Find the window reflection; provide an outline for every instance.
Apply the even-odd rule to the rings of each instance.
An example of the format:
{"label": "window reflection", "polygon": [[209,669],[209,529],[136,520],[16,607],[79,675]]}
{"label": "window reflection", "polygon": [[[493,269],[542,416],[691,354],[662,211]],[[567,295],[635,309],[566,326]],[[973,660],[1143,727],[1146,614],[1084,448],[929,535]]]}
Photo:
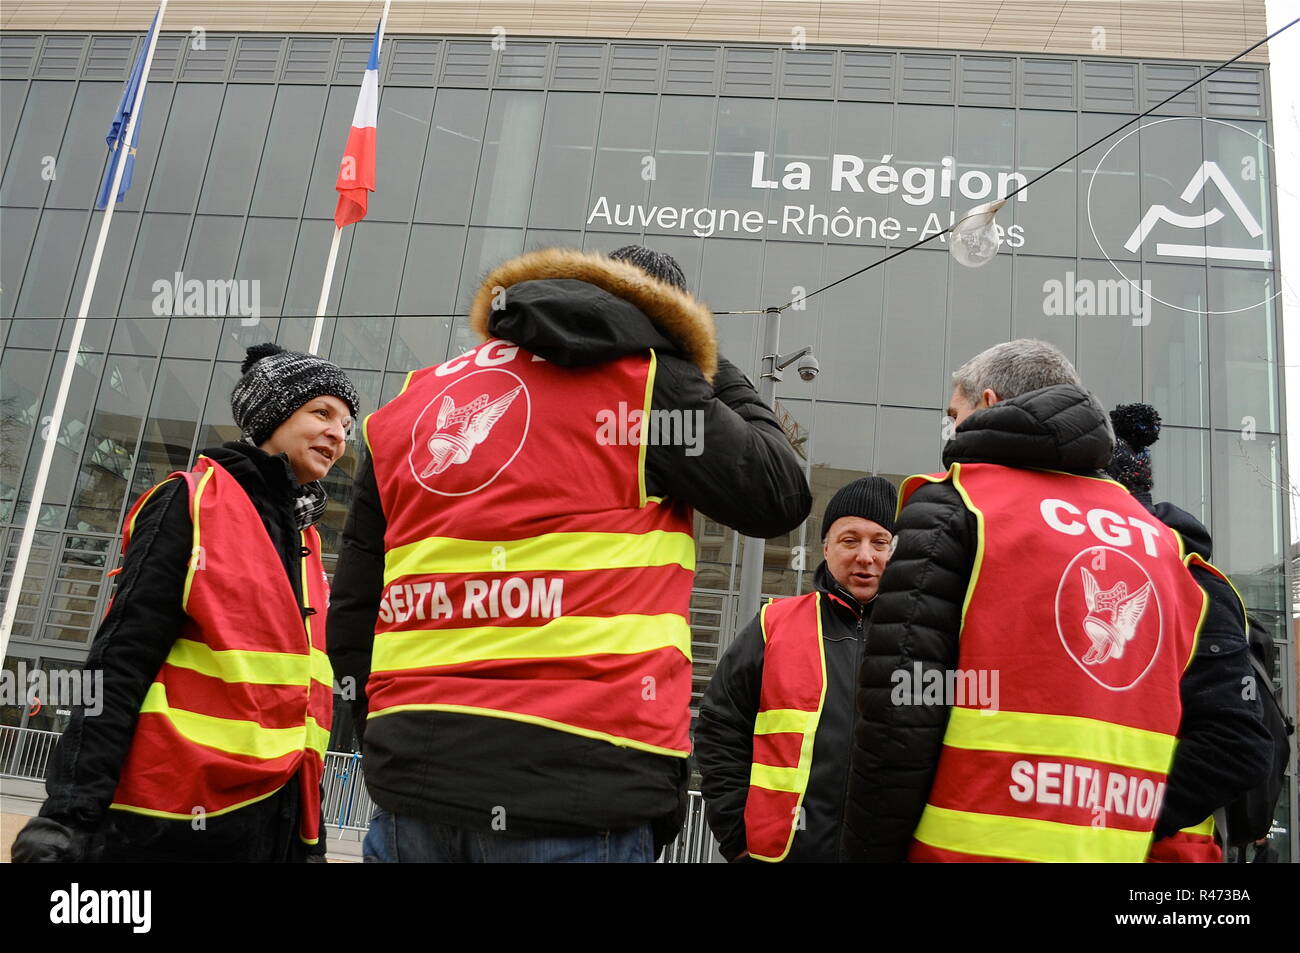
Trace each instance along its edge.
{"label": "window reflection", "polygon": [[538,92],[496,90],[493,94],[473,198],[472,220],[476,225],[521,226],[525,224],[535,169],[545,95]]}
{"label": "window reflection", "polygon": [[211,369],[209,363],[168,359],[163,361],[154,393],[153,405],[146,423],[129,496],[133,499],[174,471],[189,469],[191,449]]}
{"label": "window reflection", "polygon": [[240,436],[239,428],[234,424],[230,401],[232,391],[239,378],[239,364],[218,362],[215,367],[207,396],[203,418],[197,445],[199,450],[218,446],[224,442],[238,440]]}
{"label": "window reflection", "polygon": [[46,386],[50,361],[49,352],[8,349],[0,360],[0,520],[11,518],[21,470],[30,456],[29,449],[39,416],[38,412],[42,394]]}
{"label": "window reflection", "polygon": [[[50,507],[66,505],[70,498],[89,424],[88,419],[94,404],[94,398],[104,364],[104,355],[80,352],[74,358],[73,377],[57,438],[43,503]],[[55,358],[38,419],[43,421],[52,414],[66,358],[66,353],[57,353]],[[35,457],[27,467],[19,497],[20,501],[31,501],[39,457]],[[14,519],[20,518],[21,506]]]}
{"label": "window reflection", "polygon": [[153,383],[154,359],[119,356],[111,356],[103,377],[88,436],[69,517],[69,528],[116,533],[136,446],[140,422],[147,411]]}
{"label": "window reflection", "polygon": [[1215,432],[1212,436],[1214,476],[1214,515],[1213,530],[1216,564],[1231,575],[1250,608],[1280,610],[1283,605],[1284,590],[1282,556],[1283,522],[1280,490],[1281,456],[1280,438],[1261,434],[1246,439],[1240,432]]}

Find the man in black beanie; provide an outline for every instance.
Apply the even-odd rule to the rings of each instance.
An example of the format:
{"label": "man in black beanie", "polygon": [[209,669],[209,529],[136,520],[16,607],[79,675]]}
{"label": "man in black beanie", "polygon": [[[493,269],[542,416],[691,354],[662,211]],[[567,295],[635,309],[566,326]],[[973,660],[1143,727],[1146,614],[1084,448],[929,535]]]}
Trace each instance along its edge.
{"label": "man in black beanie", "polygon": [[815,592],[769,603],[728,647],[704,696],[695,740],[708,821],[727,860],[835,862],[838,852],[853,714],[855,678],[864,632],[884,569],[892,552],[897,492],[887,479],[865,476],[840,489],[829,502],[822,521],[824,560],[815,572]]}

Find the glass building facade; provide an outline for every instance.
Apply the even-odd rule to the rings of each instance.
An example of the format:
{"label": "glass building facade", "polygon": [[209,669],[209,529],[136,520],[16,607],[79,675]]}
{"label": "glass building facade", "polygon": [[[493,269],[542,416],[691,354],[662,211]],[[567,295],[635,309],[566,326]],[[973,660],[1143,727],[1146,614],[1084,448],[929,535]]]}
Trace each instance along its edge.
{"label": "glass building facade", "polygon": [[[801,529],[767,544],[763,591],[776,596],[806,591],[820,557],[820,513],[836,488],[865,473],[899,478],[939,468],[951,371],[987,345],[1029,335],[1061,346],[1105,405],[1142,400],[1155,404],[1166,424],[1153,453],[1157,499],[1172,500],[1212,528],[1216,559],[1281,646],[1277,675],[1295,711],[1294,646],[1288,624],[1281,338],[1267,68],[1251,65],[1226,70],[1016,195],[999,217],[1006,241],[994,261],[976,271],[957,264],[939,239],[803,302],[805,295],[944,227],[972,206],[1018,187],[1210,69],[1194,61],[653,41],[512,40],[392,36],[384,45],[377,184],[367,219],[345,232],[320,350],[349,371],[368,412],[397,393],[407,371],[444,360],[475,344],[462,317],[483,273],[507,256],[548,245],[603,250],[638,241],[675,255],[695,293],[718,312],[750,312],[796,300],[782,318],[782,350],[811,344],[822,368],[811,383],[790,374],[778,387],[778,409],[815,490],[813,515]],[[122,517],[138,494],[209,446],[237,436],[227,400],[246,346],[263,340],[306,350],[332,230],[336,177],[371,39],[367,36],[208,34],[201,41],[173,33],[161,37],[145,102],[133,186],[115,216],[57,444],[6,666],[77,669],[107,603]],[[91,211],[104,163],[104,133],[142,37],[115,33],[7,33],[0,37],[0,200],[4,221],[0,260],[0,549],[7,592],[47,427],[100,217]],[[736,626],[741,544],[732,531],[698,515],[699,568],[692,607],[698,696]],[[159,287],[187,280],[256,282],[257,315],[172,308]],[[760,313],[719,313],[721,351],[757,379],[763,339]],[[331,503],[322,527],[327,553],[336,553],[357,460],[355,445],[328,478]],[[0,723],[58,729],[66,714],[5,706]],[[1287,855],[1296,809],[1280,815]]]}

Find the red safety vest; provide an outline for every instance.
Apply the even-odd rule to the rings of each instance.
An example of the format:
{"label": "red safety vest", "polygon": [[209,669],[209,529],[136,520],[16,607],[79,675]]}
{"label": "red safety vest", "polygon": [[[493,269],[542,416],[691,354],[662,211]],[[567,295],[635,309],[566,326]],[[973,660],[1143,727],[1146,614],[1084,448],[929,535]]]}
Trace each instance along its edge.
{"label": "red safety vest", "polygon": [[[326,653],[325,621],[329,590],[320,557],[320,539],[313,526],[302,533],[301,586],[306,608],[317,610],[305,621],[281,560],[254,505],[236,479],[218,463],[201,455],[192,471],[171,474],[187,485],[194,541],[182,602],[188,618],[146,695],[111,807],[144,815],[186,820],[223,815],[276,793],[297,774],[301,793],[300,839],[315,844],[320,832],[320,783],[332,717],[332,671]],[[161,484],[145,493],[126,516],[123,533],[123,552],[130,541],[137,513]]]}
{"label": "red safety vest", "polygon": [[367,692],[370,719],[409,710],[458,712],[524,722],[665,755],[685,758],[690,751],[691,638],[687,615],[695,563],[692,512],[685,504],[645,496],[643,430],[665,423],[648,415],[655,370],[654,351],[588,367],[560,368],[507,342],[494,339],[451,361],[411,373],[401,394],[366,420],[364,430],[386,521],[384,578]]}
{"label": "red safety vest", "polygon": [[1212,816],[1197,825],[1183,829],[1168,837],[1154,841],[1146,858],[1148,863],[1222,863],[1224,854],[1215,837],[1214,817]]}
{"label": "red safety vest", "polygon": [[[909,857],[917,861],[1141,861],[1147,853],[1173,755],[1180,718],[1179,679],[1189,661],[1205,609],[1205,596],[1184,565],[1181,539],[1112,481],[986,464],[956,464],[945,474],[909,478],[900,490],[900,508],[923,483],[951,481],[978,522],[979,542],[963,613],[957,678],[945,688],[952,706],[935,778]],[[992,687],[993,704],[982,703]]]}
{"label": "red safety vest", "polygon": [[802,805],[810,777],[815,736],[824,703],[827,679],[820,613],[820,594],[816,592],[767,603],[759,613],[765,645],[760,703],[755,723],[750,784],[744,812],[748,855],[772,863],[786,859],[800,824]]}

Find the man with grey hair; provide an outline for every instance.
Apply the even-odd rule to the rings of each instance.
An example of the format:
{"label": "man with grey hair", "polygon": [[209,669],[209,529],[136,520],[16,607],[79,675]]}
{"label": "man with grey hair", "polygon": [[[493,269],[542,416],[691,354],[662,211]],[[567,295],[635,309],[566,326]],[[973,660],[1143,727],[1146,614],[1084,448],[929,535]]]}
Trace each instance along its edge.
{"label": "man with grey hair", "polygon": [[1063,353],[1049,343],[1033,339],[1021,339],[992,346],[968,361],[953,374],[954,394],[947,413],[959,424],[976,409],[984,409],[999,401],[1041,388],[1058,384],[1070,384],[1082,388],[1082,383],[1075,369]]}
{"label": "man with grey hair", "polygon": [[1182,683],[1201,621],[1203,594],[1188,571],[1177,535],[1100,472],[1111,458],[1115,438],[1106,411],[1084,388],[1066,356],[1046,342],[1017,339],[985,350],[956,371],[949,412],[957,427],[943,454],[947,472],[908,478],[901,487],[896,550],[882,578],[858,679],[858,701],[841,854],[851,861],[1142,861],[1157,823],[1188,687]]}

